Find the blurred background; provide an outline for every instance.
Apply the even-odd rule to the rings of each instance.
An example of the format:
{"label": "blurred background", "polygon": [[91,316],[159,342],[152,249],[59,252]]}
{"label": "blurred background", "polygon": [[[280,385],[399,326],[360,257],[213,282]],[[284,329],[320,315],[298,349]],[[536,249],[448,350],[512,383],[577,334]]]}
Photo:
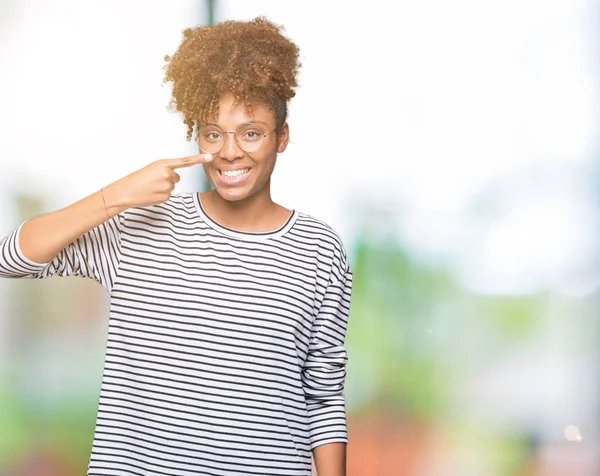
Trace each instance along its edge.
{"label": "blurred background", "polygon": [[[192,154],[180,116],[167,112],[170,90],[162,84],[164,56],[175,51],[185,27],[263,15],[284,26],[286,34],[300,46],[303,66],[297,95],[290,104],[291,144],[278,162],[272,191],[277,202],[324,219],[340,232],[349,250],[355,281],[347,341],[349,357],[346,391],[349,433],[348,476],[588,476],[600,474],[600,240],[600,0],[313,1],[167,0],[0,0],[0,238],[27,218],[68,205],[152,161]],[[109,298],[100,284],[79,278],[41,280],[0,280],[0,474],[10,476],[66,476],[86,474],[102,373]],[[176,191],[196,191],[205,187],[201,167],[186,169]]]}

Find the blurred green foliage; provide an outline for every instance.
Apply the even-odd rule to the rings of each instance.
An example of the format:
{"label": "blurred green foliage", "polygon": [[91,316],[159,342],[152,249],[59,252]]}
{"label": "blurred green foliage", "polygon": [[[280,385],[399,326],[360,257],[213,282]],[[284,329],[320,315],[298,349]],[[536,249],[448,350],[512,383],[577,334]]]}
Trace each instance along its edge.
{"label": "blurred green foliage", "polygon": [[459,373],[494,360],[518,341],[533,336],[544,308],[544,296],[505,297],[476,295],[464,289],[454,275],[451,267],[417,260],[400,242],[389,239],[380,243],[364,234],[357,239],[353,248],[352,266],[354,277],[352,303],[347,335],[349,354],[347,388],[346,392],[349,410],[359,412],[374,408],[384,408],[416,419],[427,420],[439,418],[445,412],[456,382],[461,380]]}

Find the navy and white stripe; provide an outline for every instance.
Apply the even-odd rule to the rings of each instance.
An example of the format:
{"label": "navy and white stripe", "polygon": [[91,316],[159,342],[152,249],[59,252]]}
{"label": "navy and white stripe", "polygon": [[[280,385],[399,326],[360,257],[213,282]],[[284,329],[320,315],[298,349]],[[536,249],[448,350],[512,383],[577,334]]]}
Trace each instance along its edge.
{"label": "navy and white stripe", "polygon": [[353,278],[342,242],[337,233],[317,218],[295,211],[280,229],[269,233],[245,233],[222,227],[206,215],[196,193],[182,193],[155,207],[131,208],[80,237],[62,251],[51,263],[42,264],[29,261],[18,248],[20,226],[0,242],[0,276],[37,278],[74,275],[94,278],[111,294],[108,341],[96,426],[88,475],[178,476],[183,475],[311,475],[311,449],[329,442],[347,442],[344,387],[347,353],[344,345]]}

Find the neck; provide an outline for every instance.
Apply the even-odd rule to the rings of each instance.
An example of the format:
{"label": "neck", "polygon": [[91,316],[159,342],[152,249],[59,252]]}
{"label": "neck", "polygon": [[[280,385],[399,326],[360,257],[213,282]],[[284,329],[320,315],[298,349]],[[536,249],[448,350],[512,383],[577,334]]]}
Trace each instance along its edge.
{"label": "neck", "polygon": [[239,201],[229,201],[224,199],[214,190],[200,194],[202,205],[208,215],[214,220],[225,227],[241,231],[256,232],[270,231],[277,228],[277,223],[273,220],[277,215],[278,206],[273,202],[270,194],[270,190],[267,183],[262,192],[256,193],[251,196]]}

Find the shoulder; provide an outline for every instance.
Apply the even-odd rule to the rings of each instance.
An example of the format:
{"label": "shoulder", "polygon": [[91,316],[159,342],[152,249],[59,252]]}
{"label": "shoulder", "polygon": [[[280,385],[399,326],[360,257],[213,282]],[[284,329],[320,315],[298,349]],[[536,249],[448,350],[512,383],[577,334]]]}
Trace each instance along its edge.
{"label": "shoulder", "polygon": [[341,236],[337,230],[323,220],[307,213],[298,212],[298,217],[295,224],[296,233],[303,235],[308,240],[312,241],[318,248],[321,254],[327,257],[331,260],[332,272],[336,275],[340,275],[349,272],[350,267],[346,247]]}
{"label": "shoulder", "polygon": [[327,243],[330,243],[335,246],[343,246],[342,240],[338,232],[334,228],[324,221],[316,217],[306,213],[298,212],[298,216],[296,223],[297,229],[308,237],[312,237],[315,239],[321,240]]}

